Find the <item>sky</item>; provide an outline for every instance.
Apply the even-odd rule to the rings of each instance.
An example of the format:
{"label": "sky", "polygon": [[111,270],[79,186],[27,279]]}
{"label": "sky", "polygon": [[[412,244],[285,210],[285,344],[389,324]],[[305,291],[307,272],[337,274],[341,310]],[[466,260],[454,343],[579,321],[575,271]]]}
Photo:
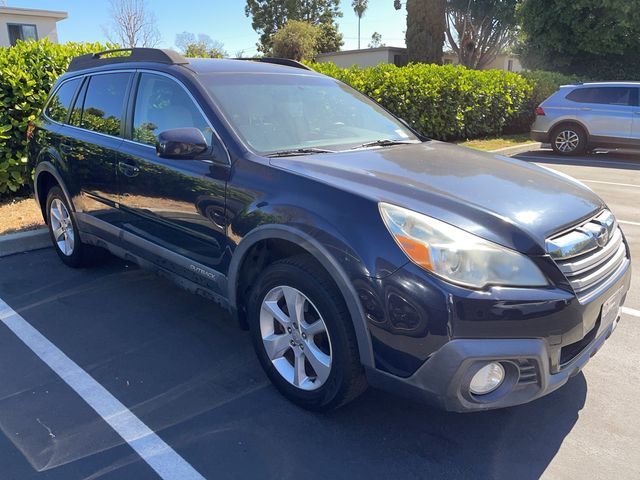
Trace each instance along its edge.
{"label": "sky", "polygon": [[[207,34],[215,40],[221,41],[230,55],[235,55],[242,50],[247,57],[257,53],[256,44],[258,36],[251,27],[251,20],[244,15],[245,0],[148,0],[148,5],[155,15],[162,40],[160,47],[173,48],[176,34],[184,31]],[[35,8],[68,11],[69,18],[58,23],[58,33],[60,42],[75,41],[107,41],[102,27],[109,23],[109,0],[8,0],[7,4],[12,7]],[[366,47],[375,31],[382,35],[382,41],[388,46],[405,46],[404,33],[406,29],[406,13],[404,9],[397,11],[393,8],[393,0],[369,0],[369,7],[362,20],[362,48]],[[344,16],[338,20],[339,30],[344,36],[345,44],[342,50],[357,49],[358,18],[351,7],[351,0],[341,0],[341,8]]]}

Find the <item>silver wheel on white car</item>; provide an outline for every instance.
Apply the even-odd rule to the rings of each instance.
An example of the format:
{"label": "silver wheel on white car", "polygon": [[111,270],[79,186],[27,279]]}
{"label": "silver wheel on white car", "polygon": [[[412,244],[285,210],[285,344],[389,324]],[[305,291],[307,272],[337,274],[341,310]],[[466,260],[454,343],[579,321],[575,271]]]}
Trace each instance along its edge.
{"label": "silver wheel on white car", "polygon": [[300,389],[308,391],[319,389],[326,381],[331,371],[332,361],[332,347],[326,324],[318,310],[307,296],[293,287],[282,285],[271,289],[263,299],[260,314],[260,332],[265,351],[277,372],[290,384]]}
{"label": "silver wheel on white car", "polygon": [[50,219],[52,235],[57,247],[64,256],[72,256],[75,246],[75,236],[71,216],[67,208],[59,198],[54,198],[51,202],[49,216]]}
{"label": "silver wheel on white car", "polygon": [[576,150],[580,142],[580,139],[577,133],[571,130],[562,130],[557,136],[555,140],[555,144],[560,151],[564,153],[570,153]]}
{"label": "silver wheel on white car", "polygon": [[558,153],[564,155],[576,155],[582,153],[586,150],[586,135],[581,127],[571,124],[564,124],[566,125],[561,125],[554,130],[551,136],[552,146],[553,150]]}

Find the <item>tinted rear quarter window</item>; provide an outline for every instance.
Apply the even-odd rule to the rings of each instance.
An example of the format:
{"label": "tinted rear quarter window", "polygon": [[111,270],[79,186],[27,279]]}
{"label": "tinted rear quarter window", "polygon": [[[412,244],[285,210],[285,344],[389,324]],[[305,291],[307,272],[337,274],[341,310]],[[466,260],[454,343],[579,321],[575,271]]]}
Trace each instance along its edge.
{"label": "tinted rear quarter window", "polygon": [[588,103],[627,106],[634,104],[635,89],[630,87],[592,87],[590,88],[581,88],[574,90],[567,95],[566,99],[579,103]]}
{"label": "tinted rear quarter window", "polygon": [[114,136],[120,136],[121,130],[121,122],[125,106],[128,85],[132,74],[128,73],[111,73],[92,76],[89,80],[84,99],[80,124],[82,128]]}
{"label": "tinted rear quarter window", "polygon": [[66,121],[73,97],[80,82],[80,79],[72,79],[62,84],[53,95],[45,111],[46,115],[51,119],[60,123],[65,123]]}

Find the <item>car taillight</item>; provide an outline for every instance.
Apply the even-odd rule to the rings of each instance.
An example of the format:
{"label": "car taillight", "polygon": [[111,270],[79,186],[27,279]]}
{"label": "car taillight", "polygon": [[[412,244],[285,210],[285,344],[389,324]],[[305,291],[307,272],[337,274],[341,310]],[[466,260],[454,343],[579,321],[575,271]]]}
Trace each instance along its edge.
{"label": "car taillight", "polygon": [[538,116],[544,116],[545,114],[545,112],[543,108],[539,106],[535,109],[535,114]]}

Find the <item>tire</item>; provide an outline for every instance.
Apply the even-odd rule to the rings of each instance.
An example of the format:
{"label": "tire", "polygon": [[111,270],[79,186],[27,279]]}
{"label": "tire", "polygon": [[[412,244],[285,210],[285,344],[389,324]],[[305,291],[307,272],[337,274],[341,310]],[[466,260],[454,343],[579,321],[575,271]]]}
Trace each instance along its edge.
{"label": "tire", "polygon": [[[275,262],[267,267],[257,280],[248,300],[248,318],[252,340],[259,360],[265,372],[275,386],[287,399],[304,408],[315,411],[328,411],[339,407],[354,399],[366,389],[366,381],[359,357],[356,338],[351,319],[343,297],[328,274],[309,256],[298,256]],[[300,306],[302,321],[297,316],[289,317],[287,304]],[[267,344],[271,346],[268,353]]]}
{"label": "tire", "polygon": [[77,268],[95,264],[104,259],[107,253],[104,249],[81,243],[76,220],[68,203],[62,191],[59,186],[54,186],[49,190],[46,203],[47,222],[50,236],[55,250],[62,261],[70,267]]}
{"label": "tire", "polygon": [[583,128],[574,124],[562,124],[553,129],[550,140],[553,150],[560,155],[579,155],[585,153],[587,146],[587,135]]}

